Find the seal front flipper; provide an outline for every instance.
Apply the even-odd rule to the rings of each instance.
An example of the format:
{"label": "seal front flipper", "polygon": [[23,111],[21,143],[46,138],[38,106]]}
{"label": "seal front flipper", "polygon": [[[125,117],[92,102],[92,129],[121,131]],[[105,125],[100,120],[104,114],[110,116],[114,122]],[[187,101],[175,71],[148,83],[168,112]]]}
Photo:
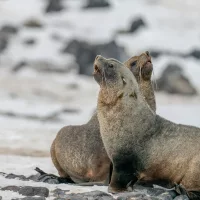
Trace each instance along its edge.
{"label": "seal front flipper", "polygon": [[112,174],[110,184],[108,190],[108,192],[113,193],[117,193],[127,191],[131,191],[133,190],[131,186],[135,184],[137,181],[138,180],[136,171],[131,167],[133,165],[128,160],[126,164],[120,162],[120,158],[119,157],[116,159],[114,159],[114,162]]}

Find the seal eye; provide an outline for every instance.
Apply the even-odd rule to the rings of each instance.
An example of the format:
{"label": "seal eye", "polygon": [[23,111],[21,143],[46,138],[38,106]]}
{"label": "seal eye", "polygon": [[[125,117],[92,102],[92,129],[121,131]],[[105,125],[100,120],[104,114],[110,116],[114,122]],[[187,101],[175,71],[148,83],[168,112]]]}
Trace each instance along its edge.
{"label": "seal eye", "polygon": [[108,67],[111,68],[113,68],[113,64],[111,63],[109,63]]}
{"label": "seal eye", "polygon": [[135,61],[131,63],[131,67],[135,67],[137,63],[137,61]]}

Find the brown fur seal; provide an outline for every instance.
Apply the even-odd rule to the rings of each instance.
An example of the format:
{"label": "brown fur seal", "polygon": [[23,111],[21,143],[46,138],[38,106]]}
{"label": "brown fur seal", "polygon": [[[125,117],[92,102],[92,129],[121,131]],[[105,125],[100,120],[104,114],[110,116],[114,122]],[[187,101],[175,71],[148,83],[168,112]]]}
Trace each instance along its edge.
{"label": "brown fur seal", "polygon": [[[68,126],[61,129],[58,133],[51,147],[51,157],[53,162],[59,173],[60,177],[67,178],[71,178],[75,183],[90,182],[98,181],[101,182],[105,181],[108,176],[109,168],[111,163],[104,148],[100,134],[99,125],[96,112],[92,117],[88,123],[80,126]],[[151,76],[153,68],[151,61],[151,58],[148,52],[145,52],[138,56],[133,57],[124,63],[133,73],[136,77],[138,81],[142,91],[150,107],[154,110],[156,109],[154,92],[151,81]]]}
{"label": "brown fur seal", "polygon": [[178,124],[171,122],[157,115],[149,107],[139,89],[136,79],[124,65],[118,61],[113,59],[106,59],[101,56],[97,56],[94,65],[94,77],[100,86],[97,109],[101,135],[107,153],[113,164],[113,170],[110,184],[109,191],[114,192],[121,192],[127,190],[127,184],[131,182],[143,181],[164,180],[168,182],[172,185],[176,183],[184,186],[188,192],[191,199],[200,199],[200,196],[195,196],[194,193],[200,193],[200,129],[195,127]]}

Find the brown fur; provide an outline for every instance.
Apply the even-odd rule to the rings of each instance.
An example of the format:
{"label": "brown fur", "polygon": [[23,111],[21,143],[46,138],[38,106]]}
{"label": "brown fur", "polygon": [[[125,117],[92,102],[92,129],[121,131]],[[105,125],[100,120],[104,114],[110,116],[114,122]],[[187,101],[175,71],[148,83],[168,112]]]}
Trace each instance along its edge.
{"label": "brown fur", "polygon": [[180,184],[184,186],[189,193],[191,199],[200,199],[200,128],[173,123],[157,115],[149,107],[140,91],[136,80],[123,64],[118,61],[114,61],[100,57],[95,60],[95,65],[99,72],[93,75],[103,77],[97,81],[100,85],[100,90],[98,98],[98,104],[97,109],[101,135],[107,153],[113,164],[113,171],[109,188],[110,192],[119,192],[127,190],[127,186],[130,182],[135,183],[138,181],[153,181],[161,180],[166,181],[172,184]]}
{"label": "brown fur", "polygon": [[[104,148],[100,134],[99,125],[96,112],[92,117],[88,123],[80,126],[67,126],[62,128],[58,133],[51,147],[51,158],[61,177],[70,177],[75,183],[90,182],[97,181],[104,182],[108,176],[110,165],[111,163]],[[141,84],[141,89],[145,96],[148,102],[150,107],[155,111],[156,107],[155,98],[153,89],[151,81],[152,64],[147,62],[152,60],[147,51],[139,56],[133,57],[125,62],[126,66],[132,71],[137,78],[140,86]],[[145,72],[146,70],[149,77],[145,79],[144,75],[139,73],[140,69]],[[153,101],[149,101],[149,96],[152,96]],[[153,90],[151,91],[144,91],[146,90]],[[134,63],[136,60],[136,64]]]}

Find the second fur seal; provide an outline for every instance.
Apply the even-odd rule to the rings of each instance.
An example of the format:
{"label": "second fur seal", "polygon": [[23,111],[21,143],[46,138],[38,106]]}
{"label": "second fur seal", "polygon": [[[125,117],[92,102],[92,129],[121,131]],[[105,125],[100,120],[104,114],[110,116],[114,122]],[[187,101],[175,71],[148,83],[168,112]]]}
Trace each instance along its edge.
{"label": "second fur seal", "polygon": [[[76,183],[95,182],[104,182],[108,178],[109,170],[111,162],[107,155],[101,139],[98,119],[97,118],[97,112],[92,117],[88,123],[80,126],[67,126],[62,128],[57,135],[51,147],[51,157],[53,162],[59,173],[60,177],[68,181],[72,180],[72,181]],[[153,67],[151,62],[151,58],[149,52],[145,52],[138,56],[135,56],[126,61],[125,64],[132,72],[135,76],[141,88],[143,94],[150,107],[155,111],[156,107],[154,92],[151,80],[151,78]]]}
{"label": "second fur seal", "polygon": [[150,109],[139,89],[136,79],[123,64],[116,60],[112,59],[106,59],[101,56],[97,56],[94,65],[94,78],[99,83],[100,87],[97,110],[101,136],[107,153],[113,164],[113,170],[111,180],[109,187],[109,192],[121,192],[127,190],[127,186],[130,182],[135,183],[138,181],[153,181],[162,180],[171,183],[171,185],[177,184],[181,184],[188,192],[190,199],[200,199],[200,136],[200,129],[196,127],[176,124],[161,117]]}

